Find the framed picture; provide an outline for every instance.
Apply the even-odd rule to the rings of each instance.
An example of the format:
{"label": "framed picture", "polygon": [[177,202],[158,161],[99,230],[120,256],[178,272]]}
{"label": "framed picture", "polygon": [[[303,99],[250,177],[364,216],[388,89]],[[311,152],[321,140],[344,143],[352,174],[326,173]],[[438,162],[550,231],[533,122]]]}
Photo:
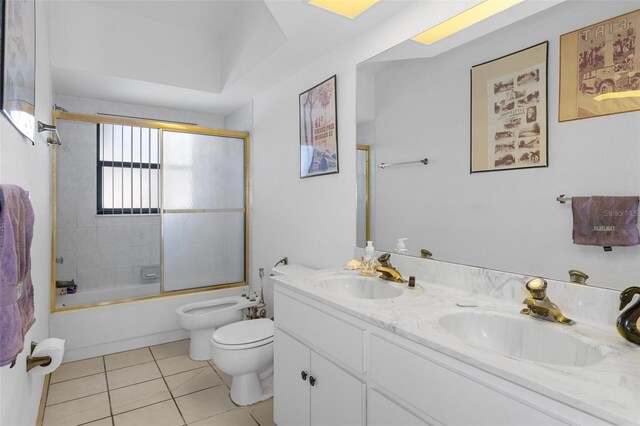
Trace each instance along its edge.
{"label": "framed picture", "polygon": [[32,142],[34,142],[35,126],[35,0],[0,0],[2,12],[2,39],[0,44],[2,67],[1,78],[2,110],[4,114],[14,126]]}
{"label": "framed picture", "polygon": [[558,118],[559,122],[640,110],[640,49],[637,45],[637,36],[640,29],[640,10],[636,10],[560,36],[560,92]]}
{"label": "framed picture", "polygon": [[547,70],[548,42],[544,42],[520,51],[471,67],[471,154],[470,169],[471,173],[548,166],[547,133]]}
{"label": "framed picture", "polygon": [[300,178],[338,173],[338,151],[336,93],[336,77],[335,75],[299,95],[300,166]]}

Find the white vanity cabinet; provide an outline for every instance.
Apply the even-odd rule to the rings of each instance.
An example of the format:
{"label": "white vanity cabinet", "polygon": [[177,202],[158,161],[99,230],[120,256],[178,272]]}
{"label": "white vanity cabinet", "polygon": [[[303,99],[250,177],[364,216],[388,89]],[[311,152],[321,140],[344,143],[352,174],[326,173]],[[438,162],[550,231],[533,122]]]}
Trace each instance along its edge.
{"label": "white vanity cabinet", "polygon": [[274,366],[275,380],[274,419],[279,426],[328,425],[364,425],[363,400],[364,384],[283,331],[278,329],[275,334],[276,341]]}
{"label": "white vanity cabinet", "polygon": [[294,425],[397,426],[438,425],[596,425],[611,424],[579,410],[419,343],[390,332],[285,286],[275,285],[274,420],[280,426]]}
{"label": "white vanity cabinet", "polygon": [[[279,426],[328,425],[365,425],[364,411],[366,386],[358,377],[357,373],[350,368],[350,364],[362,369],[362,330],[352,326],[313,308],[291,297],[276,293],[275,305],[278,312],[274,337],[274,420]],[[334,332],[333,336],[327,334],[327,329]]]}

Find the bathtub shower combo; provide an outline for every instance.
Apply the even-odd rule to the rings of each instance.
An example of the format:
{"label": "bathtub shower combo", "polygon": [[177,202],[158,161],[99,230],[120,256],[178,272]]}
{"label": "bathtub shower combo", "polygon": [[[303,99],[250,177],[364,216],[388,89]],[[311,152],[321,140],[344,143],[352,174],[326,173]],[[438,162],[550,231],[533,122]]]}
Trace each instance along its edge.
{"label": "bathtub shower combo", "polygon": [[189,125],[95,115],[72,114],[56,111],[53,116],[65,145],[57,149],[54,166],[54,221],[56,230],[53,263],[55,281],[52,285],[52,311],[215,288],[246,285],[246,226],[248,133],[223,131]]}

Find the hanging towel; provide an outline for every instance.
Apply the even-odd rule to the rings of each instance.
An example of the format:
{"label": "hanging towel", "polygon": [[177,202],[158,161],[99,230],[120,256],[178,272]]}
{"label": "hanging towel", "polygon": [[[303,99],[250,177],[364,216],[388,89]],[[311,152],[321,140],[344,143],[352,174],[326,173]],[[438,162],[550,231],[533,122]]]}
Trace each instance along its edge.
{"label": "hanging towel", "polygon": [[34,313],[33,290],[30,271],[30,249],[33,235],[34,213],[27,192],[18,186],[12,185],[0,185],[0,367],[12,363],[23,348],[24,336],[34,322]]}
{"label": "hanging towel", "polygon": [[573,227],[573,243],[578,244],[602,246],[628,246],[640,244],[640,237],[637,225],[639,197],[628,196],[624,197],[593,196],[591,197],[572,197]]}

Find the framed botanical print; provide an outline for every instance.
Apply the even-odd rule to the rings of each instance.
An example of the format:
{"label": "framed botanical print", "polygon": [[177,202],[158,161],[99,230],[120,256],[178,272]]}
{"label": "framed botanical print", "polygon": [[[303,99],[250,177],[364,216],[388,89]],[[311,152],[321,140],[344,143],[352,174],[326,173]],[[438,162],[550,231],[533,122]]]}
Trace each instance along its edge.
{"label": "framed botanical print", "polygon": [[547,136],[547,66],[548,42],[544,42],[528,48],[472,67],[471,72],[471,154],[470,173],[538,167],[546,167],[548,163]]}
{"label": "framed botanical print", "polygon": [[338,173],[338,151],[336,93],[336,77],[335,75],[299,95],[299,118],[300,148],[300,178]]}

